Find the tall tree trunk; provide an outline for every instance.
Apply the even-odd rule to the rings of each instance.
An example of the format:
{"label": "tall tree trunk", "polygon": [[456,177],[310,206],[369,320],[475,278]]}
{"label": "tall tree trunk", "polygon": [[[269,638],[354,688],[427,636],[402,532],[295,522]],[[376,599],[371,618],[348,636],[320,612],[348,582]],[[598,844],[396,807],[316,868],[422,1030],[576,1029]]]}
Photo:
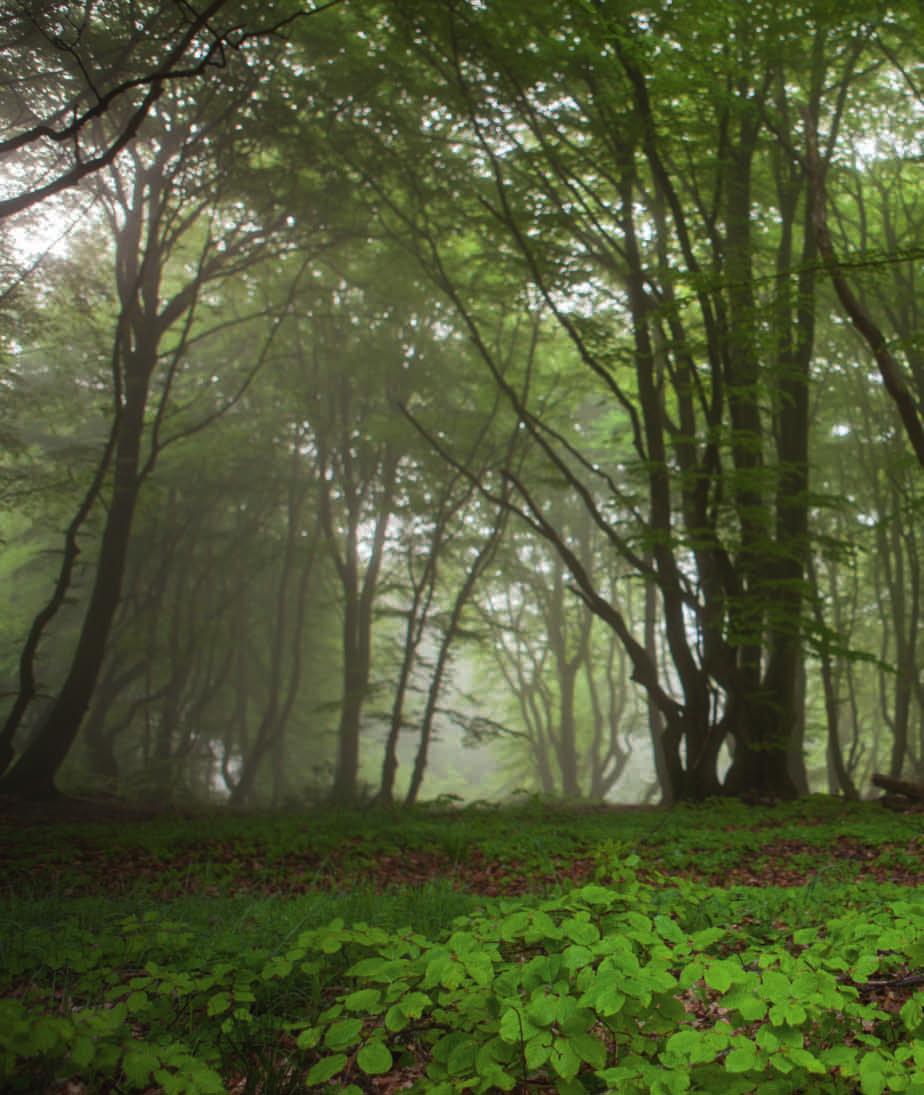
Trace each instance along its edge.
{"label": "tall tree trunk", "polygon": [[[270,662],[267,683],[268,694],[263,714],[249,751],[243,759],[240,777],[231,794],[230,805],[240,807],[247,805],[252,796],[257,773],[264,757],[272,748],[279,734],[280,709],[283,703],[281,695],[286,641],[289,636],[290,583],[294,566],[296,545],[301,528],[301,511],[308,485],[299,481],[300,443],[302,437],[297,429],[293,444],[287,503],[286,541],[277,585],[276,600],[270,646]],[[292,641],[299,641],[297,635]]]}
{"label": "tall tree trunk", "polygon": [[[660,792],[660,803],[664,806],[673,806],[678,788],[674,785],[668,765],[665,750],[665,724],[662,712],[649,693],[647,700],[648,725],[656,776]],[[645,584],[644,617],[644,645],[645,651],[652,664],[656,665],[658,661],[657,642],[657,592],[654,581],[649,579]]]}
{"label": "tall tree trunk", "polygon": [[56,582],[50,598],[34,618],[20,655],[18,669],[19,681],[15,699],[0,732],[0,777],[6,771],[14,757],[14,739],[25,713],[36,694],[35,664],[39,645],[47,627],[65,601],[70,586],[74,568],[80,551],[78,536],[97,499],[109,470],[118,434],[121,411],[117,407],[108,440],[86,492],[65,533],[64,552]]}
{"label": "tall tree trunk", "polygon": [[501,507],[497,512],[491,532],[478,551],[456,595],[447,625],[442,637],[429,686],[420,728],[417,751],[405,803],[409,806],[416,804],[422,785],[427,766],[434,722],[446,674],[449,668],[452,650],[460,629],[464,611],[480,578],[495,552],[505,529],[508,517],[507,509]]}
{"label": "tall tree trunk", "polygon": [[88,605],[70,669],[54,702],[14,766],[0,782],[0,793],[32,798],[53,797],[57,792],[53,779],[74,741],[90,702],[102,664],[112,621],[118,606],[128,547],[139,488],[138,470],[148,382],[154,359],[152,355],[127,379],[124,405],[119,426],[111,500],[102,534],[96,572]]}

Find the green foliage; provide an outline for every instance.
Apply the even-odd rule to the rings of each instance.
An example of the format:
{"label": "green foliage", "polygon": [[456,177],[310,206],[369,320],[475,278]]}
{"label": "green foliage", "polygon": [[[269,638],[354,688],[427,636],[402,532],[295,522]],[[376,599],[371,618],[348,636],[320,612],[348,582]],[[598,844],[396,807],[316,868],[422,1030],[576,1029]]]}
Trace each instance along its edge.
{"label": "green foliage", "polygon": [[[756,851],[802,830],[803,846],[837,845],[837,835],[884,844],[909,828],[906,820],[862,807],[817,802],[762,812],[724,805],[625,818],[559,817],[539,841],[546,857],[597,837],[596,880],[528,897],[487,900],[442,889],[309,895],[290,898],[190,898],[151,906],[146,882],[132,901],[7,899],[0,938],[0,1085],[12,1092],[30,1092],[64,1079],[131,1090],[223,1092],[245,1076],[249,1092],[362,1091],[374,1077],[394,1074],[420,1092],[516,1090],[525,1083],[562,1092],[874,1092],[924,1090],[924,1010],[912,976],[924,966],[924,902],[917,891],[887,884],[846,882],[817,872],[796,888],[719,887],[656,872],[669,847],[688,870],[726,835],[730,846]],[[364,851],[413,847],[448,822],[429,811],[398,829],[365,821],[368,846],[355,839],[361,818],[318,819],[311,839]],[[453,815],[479,854],[489,847],[510,862],[544,830],[538,814],[532,834],[493,813]],[[253,862],[265,848],[292,848],[295,829],[278,820],[248,823],[252,845],[239,862]],[[190,839],[204,828],[173,823],[118,835],[126,845],[143,839],[147,854]],[[64,831],[31,831],[32,851],[67,846]],[[244,823],[228,819],[211,833],[228,842]]]}

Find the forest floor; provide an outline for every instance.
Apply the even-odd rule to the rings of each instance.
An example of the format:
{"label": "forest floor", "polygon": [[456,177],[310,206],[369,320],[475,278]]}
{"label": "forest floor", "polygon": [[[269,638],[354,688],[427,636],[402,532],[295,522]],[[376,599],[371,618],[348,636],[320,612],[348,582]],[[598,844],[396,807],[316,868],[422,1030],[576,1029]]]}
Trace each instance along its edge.
{"label": "forest floor", "polygon": [[0,802],[0,1088],[14,1092],[291,1092],[617,1091],[825,1092],[924,1091],[924,814],[818,797],[771,807],[718,803],[667,810],[622,808],[570,810],[535,801],[512,810],[487,807],[243,815],[204,810],[177,816],[109,801],[63,800],[48,808]]}

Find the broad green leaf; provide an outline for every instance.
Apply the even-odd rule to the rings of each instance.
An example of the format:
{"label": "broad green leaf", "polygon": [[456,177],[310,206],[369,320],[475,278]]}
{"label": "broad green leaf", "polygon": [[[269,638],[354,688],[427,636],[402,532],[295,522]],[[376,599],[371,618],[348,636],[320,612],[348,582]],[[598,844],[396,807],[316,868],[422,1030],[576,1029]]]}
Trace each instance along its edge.
{"label": "broad green leaf", "polygon": [[527,1039],[536,1032],[536,1027],[532,1025],[526,1017],[515,1007],[509,1007],[502,1016],[498,1028],[499,1035],[502,1040],[511,1044],[518,1044]]}
{"label": "broad green leaf", "polygon": [[568,1037],[568,1042],[581,1059],[595,1069],[603,1068],[606,1062],[606,1048],[599,1039],[588,1033],[580,1033]]}
{"label": "broad green leaf", "polygon": [[729,1072],[744,1072],[761,1068],[761,1059],[755,1046],[738,1046],[730,1051],[724,1060],[724,1067]]}
{"label": "broad green leaf", "polygon": [[387,1030],[394,1032],[398,1032],[404,1029],[409,1023],[409,1019],[404,1009],[403,1000],[401,1002],[394,1004],[387,1009],[384,1018],[384,1023]]}
{"label": "broad green leaf", "polygon": [[[490,984],[494,977],[494,965],[490,957],[484,954],[465,954],[462,959],[464,969],[476,984],[484,986]],[[462,974],[450,971],[449,980],[444,973],[443,984],[452,987],[462,983]]]}
{"label": "broad green leaf", "polygon": [[300,1033],[296,1041],[297,1047],[303,1050],[311,1049],[317,1046],[320,1041],[322,1032],[322,1028],[316,1027],[308,1027]]}
{"label": "broad green leaf", "polygon": [[913,996],[906,1001],[899,1013],[906,1030],[910,1032],[921,1026],[924,1013],[920,996]]}
{"label": "broad green leaf", "polygon": [[464,1039],[454,1046],[446,1059],[446,1068],[450,1075],[456,1075],[470,1071],[474,1066],[477,1045],[471,1037],[466,1035]]}
{"label": "broad green leaf", "polygon": [[79,1034],[74,1039],[69,1052],[70,1059],[81,1069],[86,1069],[90,1064],[94,1058],[96,1051],[95,1043],[91,1038],[85,1035]]}
{"label": "broad green leaf", "polygon": [[766,970],[762,976],[760,985],[758,990],[765,999],[775,1002],[787,1001],[793,997],[793,987],[790,979],[778,970]]}
{"label": "broad green leaf", "polygon": [[841,1045],[820,1050],[820,1056],[828,1068],[838,1067],[844,1075],[851,1076],[856,1072],[857,1068],[858,1051],[856,1047],[850,1047]]}
{"label": "broad green leaf", "polygon": [[526,1042],[524,1049],[524,1054],[527,1066],[531,1069],[537,1069],[546,1063],[551,1053],[552,1037],[548,1031],[542,1031],[535,1035]]}
{"label": "broad green leaf", "polygon": [[346,1054],[336,1054],[322,1059],[313,1065],[307,1074],[305,1081],[307,1086],[324,1084],[330,1080],[344,1068],[348,1060]]}
{"label": "broad green leaf", "polygon": [[772,1024],[776,1027],[786,1025],[793,1027],[801,1026],[806,1020],[806,1013],[802,1005],[794,1001],[788,1001],[781,1004],[774,1004],[769,1010],[769,1017]]}
{"label": "broad green leaf", "polygon": [[362,1020],[357,1018],[339,1020],[331,1024],[326,1033],[324,1040],[326,1046],[331,1049],[340,1049],[349,1047],[358,1041],[362,1030]]}
{"label": "broad green leaf", "polygon": [[124,1003],[129,1012],[135,1013],[147,1009],[150,1005],[150,999],[147,993],[143,991],[135,991],[128,994],[125,999]]}
{"label": "broad green leaf", "polygon": [[368,988],[358,990],[351,993],[344,998],[343,1003],[347,1010],[359,1012],[367,1012],[378,1006],[381,996],[380,990]]}
{"label": "broad green leaf", "polygon": [[553,1068],[558,1075],[564,1079],[570,1079],[577,1075],[582,1061],[568,1039],[555,1038],[553,1044],[550,1060]]}
{"label": "broad green leaf", "polygon": [[825,1074],[827,1070],[824,1064],[811,1052],[803,1048],[795,1047],[787,1050],[787,1054],[794,1063],[811,1073],[821,1075]]}
{"label": "broad green leaf", "polygon": [[526,1012],[530,1021],[539,1027],[549,1027],[558,1017],[559,1004],[558,998],[543,991],[539,990],[533,997],[527,1007]]}
{"label": "broad green leaf", "polygon": [[661,937],[671,942],[681,944],[686,943],[686,936],[673,919],[662,914],[655,916],[654,924]]}
{"label": "broad green leaf", "polygon": [[707,1037],[707,1032],[688,1029],[677,1032],[668,1039],[665,1048],[666,1057],[682,1061],[691,1065],[715,1060],[719,1050],[713,1040]]}
{"label": "broad green leaf", "polygon": [[122,1061],[122,1069],[127,1079],[136,1087],[143,1087],[148,1085],[154,1071],[159,1068],[161,1061],[160,1057],[152,1047],[140,1045],[132,1048],[127,1051]]}
{"label": "broad green leaf", "polygon": [[378,980],[383,973],[391,963],[386,959],[379,957],[370,957],[361,960],[350,967],[347,971],[348,976],[356,978],[360,978]]}
{"label": "broad green leaf", "polygon": [[854,981],[861,983],[867,981],[873,973],[879,969],[880,960],[877,954],[867,954],[862,956],[850,969],[850,974]]}
{"label": "broad green leaf", "polygon": [[726,992],[736,980],[740,978],[744,972],[739,961],[730,960],[718,960],[708,965],[705,970],[704,978],[707,985],[719,992]]}
{"label": "broad green leaf", "polygon": [[596,925],[579,916],[565,920],[561,925],[561,932],[574,943],[582,945],[592,945],[601,937]]}
{"label": "broad green leaf", "polygon": [[745,990],[738,988],[724,996],[721,1002],[723,1007],[737,1011],[747,1023],[761,1019],[765,1016],[768,1008],[766,1001]]}
{"label": "broad green leaf", "polygon": [[500,938],[506,941],[511,941],[523,935],[531,923],[530,913],[524,910],[520,910],[505,917],[499,926]]}
{"label": "broad green leaf", "polygon": [[382,1075],[391,1069],[393,1062],[392,1053],[382,1041],[373,1041],[362,1047],[357,1054],[356,1059],[359,1068],[368,1075]]}

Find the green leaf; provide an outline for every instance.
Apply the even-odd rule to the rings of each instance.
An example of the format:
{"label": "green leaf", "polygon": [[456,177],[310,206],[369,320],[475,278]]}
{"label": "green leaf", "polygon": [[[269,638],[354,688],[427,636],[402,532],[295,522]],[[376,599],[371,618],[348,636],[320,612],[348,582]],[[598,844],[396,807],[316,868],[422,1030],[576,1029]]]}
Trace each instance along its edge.
{"label": "green leaf", "polygon": [[582,1061],[568,1040],[555,1037],[550,1058],[553,1069],[562,1078],[568,1080],[576,1076]]}
{"label": "green leaf", "polygon": [[425,993],[418,991],[412,991],[402,998],[400,1005],[405,1015],[410,1018],[417,1018],[421,1017],[426,1009],[430,1007],[432,1002],[430,997]]}
{"label": "green leaf", "polygon": [[691,1065],[710,1062],[714,1060],[720,1051],[716,1043],[707,1036],[709,1032],[687,1029],[676,1033],[668,1039],[665,1048],[665,1054],[668,1059],[678,1060]]}
{"label": "green leaf", "polygon": [[731,1050],[725,1058],[724,1066],[726,1071],[734,1073],[756,1070],[762,1068],[760,1057],[756,1047],[750,1046],[739,1046]]}
{"label": "green leaf", "polygon": [[409,1020],[404,1009],[403,1001],[390,1006],[385,1014],[384,1021],[386,1029],[392,1032],[399,1032],[405,1028],[408,1024]]}
{"label": "green leaf", "polygon": [[453,1076],[469,1072],[474,1068],[477,1045],[470,1036],[465,1035],[463,1040],[454,1045],[446,1060],[446,1068],[448,1073]]}
{"label": "green leaf", "polygon": [[918,1028],[921,1024],[924,1017],[924,1009],[922,1005],[920,996],[913,996],[906,1001],[899,1013],[901,1019],[906,1029],[910,1032]]}
{"label": "green leaf", "polygon": [[358,1041],[362,1030],[362,1020],[357,1018],[339,1020],[331,1024],[327,1031],[324,1042],[331,1049],[340,1049],[349,1047]]}
{"label": "green leaf", "polygon": [[581,1059],[595,1069],[603,1068],[606,1062],[606,1049],[599,1039],[588,1033],[581,1033],[569,1037],[568,1042]]}
{"label": "green leaf", "polygon": [[563,966],[567,971],[572,972],[586,968],[593,962],[594,957],[594,953],[589,947],[573,944],[566,948],[562,954]]}
{"label": "green leaf", "polygon": [[854,963],[850,970],[850,974],[854,981],[859,983],[867,981],[872,973],[876,972],[879,968],[880,962],[878,955],[874,954],[867,954],[860,957],[858,961]]}
{"label": "green leaf", "polygon": [[794,1001],[789,1001],[782,1004],[774,1004],[769,1011],[769,1017],[771,1022],[775,1027],[785,1025],[792,1027],[799,1027],[805,1022],[807,1017],[806,1012],[802,1005]]}
{"label": "green leaf", "polygon": [[622,1065],[618,1065],[597,1072],[596,1074],[612,1091],[621,1091],[626,1083],[637,1080],[641,1074],[639,1068]]}
{"label": "green leaf", "polygon": [[745,972],[739,961],[728,959],[715,961],[706,967],[704,977],[706,984],[717,991],[725,993],[735,981],[740,980]]}
{"label": "green leaf", "polygon": [[536,1030],[520,1012],[516,1007],[509,1007],[502,1016],[498,1028],[498,1034],[503,1041],[512,1044],[519,1044],[533,1034]]}
{"label": "green leaf", "polygon": [[147,993],[142,991],[135,991],[128,994],[124,1002],[128,1011],[133,1013],[147,1009],[150,1005],[150,1001]]}
{"label": "green leaf", "polygon": [[310,1069],[305,1079],[305,1083],[309,1087],[326,1083],[341,1071],[347,1063],[348,1059],[345,1054],[337,1054],[321,1059]]}
{"label": "green leaf", "polygon": [[579,1007],[572,997],[565,997],[560,1000],[557,1018],[561,1034],[570,1037],[588,1032],[597,1020],[593,1011],[587,1008]]}
{"label": "green leaf", "polygon": [[311,1049],[317,1046],[320,1041],[322,1029],[318,1027],[308,1027],[299,1034],[296,1043],[298,1048],[304,1050]]}
{"label": "green leaf", "polygon": [[512,941],[524,935],[530,926],[530,914],[526,911],[520,910],[505,917],[499,926],[500,938],[506,941]]}
{"label": "green leaf", "polygon": [[572,898],[585,904],[592,905],[612,905],[620,897],[616,891],[596,884],[589,884],[573,892]]}
{"label": "green leaf", "polygon": [[853,1076],[857,1070],[857,1060],[858,1052],[857,1048],[842,1045],[820,1050],[821,1057],[828,1068],[838,1068],[846,1076]]}
{"label": "green leaf", "polygon": [[574,943],[582,945],[591,945],[598,941],[600,937],[599,931],[595,925],[584,918],[588,915],[585,912],[584,917],[577,916],[564,921],[560,926],[562,933]]}
{"label": "green leaf", "polygon": [[780,1046],[780,1041],[776,1034],[771,1031],[769,1027],[763,1027],[757,1032],[756,1039],[757,1045],[766,1052],[771,1053],[775,1052]]}
{"label": "green leaf", "polygon": [[761,995],[766,999],[776,1002],[787,1001],[794,996],[791,980],[778,970],[768,970],[763,973],[759,990]]}
{"label": "green leaf", "polygon": [[368,1075],[382,1075],[391,1069],[393,1062],[392,1053],[382,1041],[373,1041],[362,1047],[357,1054],[356,1061],[361,1070]]}
{"label": "green leaf", "polygon": [[96,1050],[94,1041],[90,1037],[80,1034],[75,1037],[70,1049],[69,1055],[71,1059],[78,1068],[85,1069],[89,1066],[95,1056]]}
{"label": "green leaf", "polygon": [[[494,978],[494,965],[490,957],[484,954],[466,954],[461,961],[464,969],[476,984],[484,986],[490,984]],[[453,981],[457,977],[456,984],[461,984],[461,974],[452,973]],[[447,983],[444,975],[443,984]]]}
{"label": "green leaf", "polygon": [[662,914],[658,914],[654,920],[655,926],[660,936],[670,942],[681,944],[686,943],[686,936],[673,919]]}
{"label": "green leaf", "polygon": [[344,998],[343,1003],[347,1010],[359,1012],[367,1012],[374,1008],[379,1004],[381,995],[380,990],[369,988],[355,991],[349,994]]}
{"label": "green leaf", "polygon": [[825,1066],[816,1056],[806,1049],[797,1047],[794,1047],[787,1050],[787,1054],[794,1063],[812,1074],[824,1075],[827,1070]]}
{"label": "green leaf", "polygon": [[208,1002],[207,1009],[207,1015],[211,1017],[216,1016],[225,1012],[231,1007],[231,999],[227,993],[222,992],[211,997]]}
{"label": "green leaf", "polygon": [[586,1095],[586,1088],[579,1078],[573,1078],[568,1080],[560,1079],[556,1082],[556,1090],[559,1095]]}
{"label": "green leaf", "polygon": [[346,971],[348,976],[356,978],[378,980],[391,964],[388,960],[380,957],[370,957],[361,960],[352,966]]}
{"label": "green leaf", "polygon": [[558,998],[539,989],[528,1005],[526,1011],[530,1021],[539,1027],[549,1027],[558,1018]]}
{"label": "green leaf", "polygon": [[531,1038],[525,1043],[524,1052],[525,1059],[528,1068],[533,1070],[542,1067],[550,1057],[552,1044],[552,1037],[549,1031],[542,1031]]}
{"label": "green leaf", "polygon": [[767,1003],[759,997],[739,988],[724,996],[721,1003],[723,1007],[737,1011],[746,1022],[752,1022],[763,1018],[767,1012]]}
{"label": "green leaf", "polygon": [[147,1086],[154,1071],[160,1067],[161,1059],[152,1046],[138,1045],[128,1050],[125,1054],[122,1061],[122,1070],[129,1082],[138,1088]]}

